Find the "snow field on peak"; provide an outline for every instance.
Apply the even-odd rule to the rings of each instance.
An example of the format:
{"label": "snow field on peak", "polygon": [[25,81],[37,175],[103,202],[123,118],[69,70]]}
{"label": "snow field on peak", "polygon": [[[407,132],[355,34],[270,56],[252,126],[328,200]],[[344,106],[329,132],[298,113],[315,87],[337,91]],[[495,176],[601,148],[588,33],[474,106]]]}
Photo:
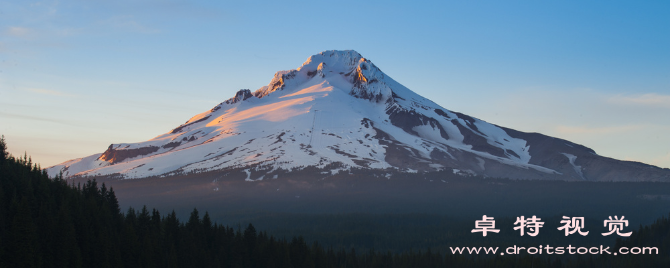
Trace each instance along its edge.
{"label": "snow field on peak", "polygon": [[[529,164],[530,155],[526,141],[510,137],[503,129],[481,120],[449,111],[410,90],[386,75],[370,62],[354,51],[325,51],[309,58],[299,69],[277,72],[269,84],[255,91],[252,98],[246,90],[247,99],[223,102],[212,109],[192,117],[185,123],[171,131],[145,142],[112,145],[110,149],[124,151],[152,148],[152,152],[122,158],[116,163],[99,160],[100,154],[66,162],[48,169],[49,174],[65,169],[68,175],[100,175],[123,174],[127,179],[253,166],[265,166],[270,168],[291,170],[309,166],[324,167],[331,163],[341,163],[344,171],[354,166],[378,169],[394,168],[385,160],[387,145],[381,145],[374,128],[385,132],[394,140],[412,149],[406,152],[428,161],[429,166],[438,170],[445,167],[429,161],[431,152],[437,149],[455,159],[450,150],[463,150],[477,155],[481,170],[485,168],[485,159],[528,169],[532,168],[543,172],[556,173],[550,169]],[[412,110],[435,121],[412,127],[417,136],[407,132],[398,126],[393,125],[387,112],[390,106],[406,111]],[[503,149],[506,157],[495,156],[485,152],[474,150],[472,145],[464,143],[465,137],[462,128],[485,139],[489,145]],[[444,138],[435,122],[439,124],[449,138]],[[364,120],[372,121],[372,126],[364,125]]]}
{"label": "snow field on peak", "polygon": [[[358,166],[352,159],[362,160],[367,157],[370,168],[386,168],[391,166],[384,161],[385,148],[370,137],[376,134],[371,128],[364,128],[361,123],[365,114],[371,113],[368,109],[378,109],[365,100],[353,98],[347,94],[345,89],[336,88],[327,81],[320,79],[314,79],[313,83],[305,85],[303,90],[292,92],[287,90],[284,95],[275,94],[251,103],[242,102],[226,110],[222,109],[212,113],[208,121],[199,122],[183,133],[165,134],[146,142],[135,144],[131,147],[158,146],[193,132],[204,132],[203,136],[195,141],[178,146],[172,150],[122,162],[88,171],[86,175],[105,175],[121,173],[130,178],[135,178],[168,174],[176,170],[183,172],[195,172],[213,170],[224,167],[245,166],[257,164],[271,163],[276,168],[290,169],[305,166],[323,166],[332,162],[340,162],[349,166]],[[372,114],[383,114],[375,110]],[[312,109],[314,105],[322,110]],[[114,145],[119,148],[127,145]]]}

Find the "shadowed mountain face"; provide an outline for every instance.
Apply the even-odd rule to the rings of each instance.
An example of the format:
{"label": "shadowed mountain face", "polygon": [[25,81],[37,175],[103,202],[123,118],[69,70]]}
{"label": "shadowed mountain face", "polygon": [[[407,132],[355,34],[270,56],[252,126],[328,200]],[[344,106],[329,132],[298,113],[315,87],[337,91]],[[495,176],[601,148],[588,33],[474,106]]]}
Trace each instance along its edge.
{"label": "shadowed mountain face", "polygon": [[[449,171],[454,173],[495,177],[598,181],[670,181],[670,170],[635,162],[621,161],[600,156],[585,146],[536,133],[526,133],[494,125],[473,117],[446,109],[418,95],[386,75],[370,61],[354,51],[325,51],[311,57],[298,69],[277,72],[268,85],[253,92],[245,89],[211,109],[193,117],[183,124],[149,141],[126,144],[113,144],[103,153],[68,161],[46,169],[52,177],[63,171],[64,176],[116,176],[124,178],[138,178],[179,175],[235,169],[250,171],[297,171],[309,166],[331,174],[354,168],[384,171],[416,172]],[[246,181],[274,179],[269,176],[254,178],[247,176]]]}

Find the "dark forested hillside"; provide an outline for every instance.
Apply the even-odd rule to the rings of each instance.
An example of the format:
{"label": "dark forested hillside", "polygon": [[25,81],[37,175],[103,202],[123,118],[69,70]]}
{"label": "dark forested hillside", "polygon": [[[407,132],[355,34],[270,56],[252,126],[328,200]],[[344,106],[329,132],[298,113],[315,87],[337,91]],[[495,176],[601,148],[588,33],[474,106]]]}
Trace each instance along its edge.
{"label": "dark forested hillside", "polygon": [[653,257],[641,255],[628,255],[623,259],[617,260],[619,264],[630,267],[670,267],[670,218],[662,217],[649,226],[640,226],[628,239],[617,239],[615,248],[618,249],[625,247],[629,249],[635,247],[648,247],[652,245],[659,248],[659,254]]}
{"label": "dark forested hillside", "polygon": [[[129,208],[125,213],[121,212],[114,191],[93,181],[70,186],[62,177],[50,178],[28,156],[14,157],[7,153],[4,137],[0,141],[0,267],[524,267],[634,267],[641,262],[647,267],[666,267],[669,223],[665,217],[650,227],[644,227],[628,240],[619,242],[618,246],[661,246],[661,256],[634,256],[643,258],[642,262],[630,258],[602,258],[598,256],[550,258],[546,256],[487,256],[453,255],[448,252],[427,250],[396,253],[378,252],[373,249],[361,252],[353,248],[331,248],[322,246],[316,242],[309,246],[302,237],[277,238],[255,229],[253,225],[230,227],[213,223],[207,211],[202,216],[195,208],[186,222],[180,222],[175,212],[164,215],[155,210]],[[332,230],[345,233],[347,230]]]}

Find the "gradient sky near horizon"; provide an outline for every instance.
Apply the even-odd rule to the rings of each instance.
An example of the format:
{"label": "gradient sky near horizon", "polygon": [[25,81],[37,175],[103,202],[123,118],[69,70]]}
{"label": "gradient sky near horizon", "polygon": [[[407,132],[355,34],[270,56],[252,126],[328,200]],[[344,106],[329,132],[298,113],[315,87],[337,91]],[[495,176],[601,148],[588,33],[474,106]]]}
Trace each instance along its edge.
{"label": "gradient sky near horizon", "polygon": [[268,84],[276,71],[297,68],[311,55],[330,49],[354,49],[373,62],[385,73],[412,90],[446,108],[473,116],[492,123],[528,132],[537,132],[569,140],[592,148],[600,155],[670,168],[670,1],[434,1],[421,4],[404,1],[110,1],[0,1],[0,134],[5,135],[11,154],[22,156],[25,152],[44,167],[72,159],[103,152],[110,144],[145,141],[166,132],[234,95],[237,90],[245,88],[254,90]]}

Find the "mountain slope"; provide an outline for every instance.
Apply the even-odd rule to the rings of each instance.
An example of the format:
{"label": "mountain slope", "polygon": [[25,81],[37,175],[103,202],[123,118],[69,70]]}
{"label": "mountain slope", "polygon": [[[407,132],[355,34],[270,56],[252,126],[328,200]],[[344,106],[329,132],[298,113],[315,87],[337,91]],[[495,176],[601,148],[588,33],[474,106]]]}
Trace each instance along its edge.
{"label": "mountain slope", "polygon": [[466,115],[448,110],[418,95],[386,75],[376,66],[356,51],[327,51],[311,56],[300,68],[277,72],[269,84],[253,92],[245,89],[210,110],[197,115],[169,132],[144,142],[125,144],[113,144],[103,153],[69,161],[46,169],[52,176],[61,172],[66,176],[95,176],[120,175],[126,178],[137,178],[219,170],[236,168],[240,169],[295,170],[308,166],[313,166],[335,172],[352,168],[393,169],[409,172],[430,171],[450,169],[457,173],[530,179],[601,180],[670,180],[670,171],[639,163],[620,161],[599,156],[591,149],[563,140],[535,133],[525,133],[494,125]]}

